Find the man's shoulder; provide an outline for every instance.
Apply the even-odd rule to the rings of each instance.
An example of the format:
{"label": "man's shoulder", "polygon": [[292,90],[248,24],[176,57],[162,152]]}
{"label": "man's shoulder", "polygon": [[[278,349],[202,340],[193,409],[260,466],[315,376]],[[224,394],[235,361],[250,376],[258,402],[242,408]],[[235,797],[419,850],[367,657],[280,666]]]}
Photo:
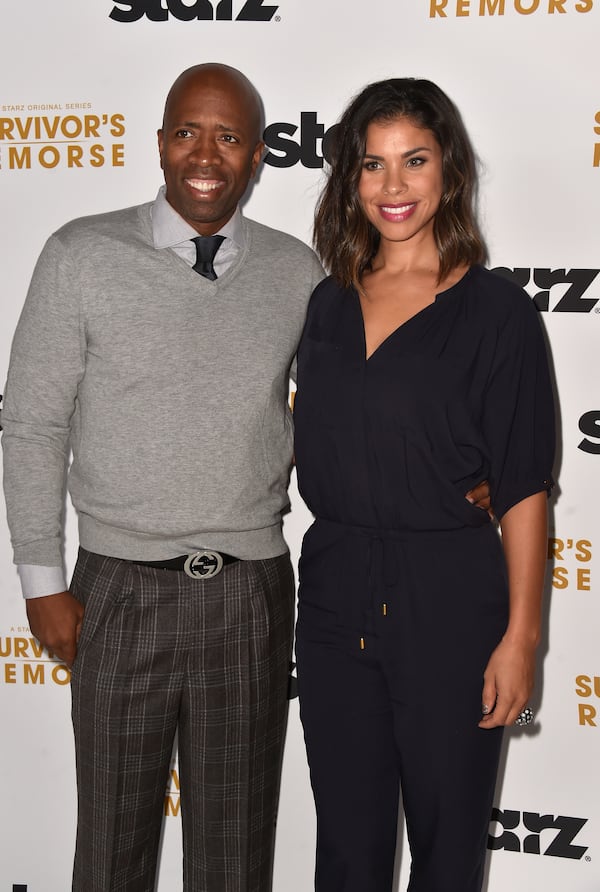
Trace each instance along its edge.
{"label": "man's shoulder", "polygon": [[244,224],[251,236],[251,244],[253,250],[277,254],[284,254],[289,258],[295,258],[299,260],[320,265],[314,252],[308,245],[298,238],[280,230],[275,229],[259,222],[244,217]]}
{"label": "man's shoulder", "polygon": [[117,239],[137,237],[143,232],[151,233],[151,219],[150,210],[153,203],[148,203],[97,214],[84,216],[71,220],[54,232],[52,237],[60,242],[66,247],[104,238]]}

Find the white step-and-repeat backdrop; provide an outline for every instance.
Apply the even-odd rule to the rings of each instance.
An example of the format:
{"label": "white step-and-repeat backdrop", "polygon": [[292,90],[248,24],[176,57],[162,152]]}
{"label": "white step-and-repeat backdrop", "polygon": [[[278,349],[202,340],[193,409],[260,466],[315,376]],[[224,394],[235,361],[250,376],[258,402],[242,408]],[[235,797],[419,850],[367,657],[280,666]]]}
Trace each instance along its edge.
{"label": "white step-and-repeat backdrop", "polygon": [[[10,342],[34,263],[47,235],[70,218],[152,200],[161,181],[156,142],[166,91],[181,69],[202,61],[221,61],[240,67],[257,85],[266,106],[268,156],[246,208],[247,214],[309,241],[314,203],[322,181],[324,139],[347,100],[367,82],[391,76],[420,75],[437,81],[460,107],[482,164],[482,217],[493,267],[502,267],[524,285],[539,308],[548,333],[560,402],[561,444],[548,554],[548,608],[542,648],[537,722],[525,732],[510,732],[490,835],[490,865],[487,892],[600,892],[600,647],[598,473],[600,469],[600,201],[600,0],[272,0],[127,0],[27,0],[3,0],[0,36],[0,377],[4,382]],[[40,648],[29,633],[3,516],[0,522],[0,692],[3,807],[0,816],[0,891],[5,892],[68,892],[75,823],[74,765],[69,713],[68,671]],[[296,702],[292,703],[286,754],[275,866],[275,892],[308,892],[312,886],[315,826]],[[181,871],[178,780],[175,762],[165,801],[165,827],[159,892],[179,892]],[[285,522],[294,558],[309,518],[292,485],[293,510]],[[409,852],[403,843],[397,886],[405,889]],[[72,567],[76,528],[69,517],[67,558]]]}

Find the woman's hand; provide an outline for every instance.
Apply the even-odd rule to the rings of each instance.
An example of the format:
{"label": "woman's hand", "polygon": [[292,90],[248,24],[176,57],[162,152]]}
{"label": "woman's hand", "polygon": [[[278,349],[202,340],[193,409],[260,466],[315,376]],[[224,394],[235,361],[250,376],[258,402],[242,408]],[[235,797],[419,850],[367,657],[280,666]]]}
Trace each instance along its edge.
{"label": "woman's hand", "polygon": [[484,480],[475,486],[465,494],[465,499],[476,507],[486,511],[493,520],[494,516],[491,505],[490,488],[488,480]]}
{"label": "woman's hand", "polygon": [[484,716],[479,724],[480,728],[490,728],[513,724],[520,713],[528,703],[533,688],[535,669],[535,647],[532,643],[515,641],[505,637],[492,654],[485,671],[482,698],[482,709]]}

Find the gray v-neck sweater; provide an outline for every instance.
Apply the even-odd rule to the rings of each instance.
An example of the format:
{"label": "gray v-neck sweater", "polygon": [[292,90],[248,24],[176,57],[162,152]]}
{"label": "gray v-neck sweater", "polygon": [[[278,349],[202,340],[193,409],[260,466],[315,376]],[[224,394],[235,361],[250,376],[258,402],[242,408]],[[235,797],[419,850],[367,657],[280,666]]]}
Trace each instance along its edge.
{"label": "gray v-neck sweater", "polygon": [[79,518],[80,543],[88,550],[126,559],[159,560],[210,547],[247,559],[271,558],[286,551],[281,526],[292,454],[292,423],[287,401],[289,372],[303,325],[308,297],[323,274],[314,253],[297,239],[244,219],[246,245],[230,268],[215,283],[200,277],[171,250],[154,248],[149,204],[70,222],[49,239],[38,261],[14,340],[2,414],[6,498],[16,563],[56,566],[61,564],[61,519],[67,460],[73,450],[67,485]]}

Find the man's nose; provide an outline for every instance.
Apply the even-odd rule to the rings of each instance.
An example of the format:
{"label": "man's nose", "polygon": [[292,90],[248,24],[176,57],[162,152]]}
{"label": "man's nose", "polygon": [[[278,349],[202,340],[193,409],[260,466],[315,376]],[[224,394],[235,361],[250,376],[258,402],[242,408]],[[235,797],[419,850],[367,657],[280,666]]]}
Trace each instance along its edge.
{"label": "man's nose", "polygon": [[203,167],[209,167],[218,162],[219,157],[214,140],[206,136],[199,136],[194,142],[190,155],[196,163]]}

